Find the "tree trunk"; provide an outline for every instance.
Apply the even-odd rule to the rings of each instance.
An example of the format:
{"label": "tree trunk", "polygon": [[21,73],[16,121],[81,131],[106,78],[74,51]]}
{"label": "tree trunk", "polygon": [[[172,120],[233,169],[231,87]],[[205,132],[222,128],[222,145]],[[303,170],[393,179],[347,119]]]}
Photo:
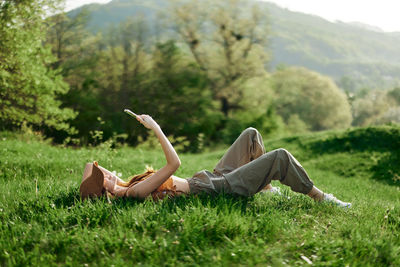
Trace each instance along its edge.
{"label": "tree trunk", "polygon": [[227,98],[224,97],[220,99],[221,103],[222,104],[221,109],[225,116],[226,117],[228,117],[228,113],[230,109],[230,106]]}

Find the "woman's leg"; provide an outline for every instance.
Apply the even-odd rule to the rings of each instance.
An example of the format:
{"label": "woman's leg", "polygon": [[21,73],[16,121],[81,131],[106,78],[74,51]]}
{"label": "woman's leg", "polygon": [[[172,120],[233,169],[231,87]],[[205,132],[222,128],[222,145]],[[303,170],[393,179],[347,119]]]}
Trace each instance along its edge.
{"label": "woman's leg", "polygon": [[307,195],[317,201],[322,201],[324,196],[324,194],[321,190],[314,186],[313,187],[309,193],[307,193]]}
{"label": "woman's leg", "polygon": [[231,172],[225,175],[226,178],[231,187],[234,188],[235,192],[241,195],[249,196],[253,195],[261,190],[273,180],[278,180],[283,184],[290,186],[293,191],[307,194],[313,189],[313,183],[304,169],[296,159],[285,149],[278,149],[269,152]]}
{"label": "woman's leg", "polygon": [[[250,127],[243,131],[239,137],[235,141],[227,151],[218,163],[214,169],[214,174],[220,175],[228,173],[232,171],[265,154],[265,149],[262,137],[258,130],[254,128]],[[263,189],[267,191],[273,190],[273,188],[269,182]]]}
{"label": "woman's leg", "polygon": [[217,164],[214,170],[214,174],[220,175],[232,172],[234,170],[259,157],[265,153],[264,143],[260,134],[255,128],[246,128],[230,147]]}
{"label": "woman's leg", "polygon": [[350,207],[352,203],[345,203],[328,194],[324,194],[322,191],[315,187],[305,170],[293,155],[283,148],[271,151],[225,175],[226,178],[233,192],[240,195],[249,196],[253,195],[261,190],[273,180],[278,180],[283,184],[289,186],[293,191],[306,194],[317,201],[329,201],[343,207]]}

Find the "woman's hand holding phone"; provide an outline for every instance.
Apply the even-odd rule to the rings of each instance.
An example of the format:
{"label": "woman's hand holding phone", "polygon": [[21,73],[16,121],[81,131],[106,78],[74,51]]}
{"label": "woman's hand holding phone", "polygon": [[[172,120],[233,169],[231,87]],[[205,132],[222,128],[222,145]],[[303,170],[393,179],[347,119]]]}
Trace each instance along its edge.
{"label": "woman's hand holding phone", "polygon": [[155,129],[159,128],[159,126],[151,116],[143,114],[144,115],[138,115],[128,109],[125,109],[124,112],[125,112],[133,117],[134,117],[142,124],[146,127],[146,128],[155,130]]}
{"label": "woman's hand holding phone", "polygon": [[137,120],[146,127],[146,128],[155,130],[159,128],[159,126],[156,122],[151,116],[143,114],[144,115],[137,115]]}

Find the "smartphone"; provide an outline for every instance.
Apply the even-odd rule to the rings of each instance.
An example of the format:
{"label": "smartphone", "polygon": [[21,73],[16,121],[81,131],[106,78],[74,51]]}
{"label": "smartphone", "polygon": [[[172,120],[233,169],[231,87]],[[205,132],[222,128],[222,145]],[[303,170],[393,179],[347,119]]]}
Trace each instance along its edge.
{"label": "smartphone", "polygon": [[133,112],[132,111],[128,109],[124,109],[124,113],[125,112],[133,117],[137,118],[135,117],[139,116]]}

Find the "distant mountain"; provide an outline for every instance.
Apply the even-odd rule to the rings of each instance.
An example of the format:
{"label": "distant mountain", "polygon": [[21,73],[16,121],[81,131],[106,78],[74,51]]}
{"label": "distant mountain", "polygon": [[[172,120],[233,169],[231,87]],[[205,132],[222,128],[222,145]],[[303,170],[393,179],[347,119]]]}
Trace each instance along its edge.
{"label": "distant mountain", "polygon": [[105,4],[99,4],[97,3],[85,5],[81,7],[67,12],[72,16],[79,12],[83,9],[87,9],[91,15],[91,18],[88,24],[88,29],[93,32],[106,31],[109,27],[117,24],[125,20],[130,17],[137,16],[141,16],[151,23],[155,21],[158,15],[164,11],[168,6],[168,0],[114,0]]}
{"label": "distant mountain", "polygon": [[378,32],[385,32],[382,29],[376,26],[374,26],[360,22],[355,21],[353,22],[348,22],[348,24],[353,26],[358,27],[362,29]]}
{"label": "distant mountain", "polygon": [[351,81],[346,87],[353,90],[362,87],[387,87],[397,83],[400,76],[400,49],[398,49],[400,42],[399,36],[382,32],[378,32],[365,29],[346,23],[339,22],[333,23],[319,17],[291,11],[279,7],[273,4],[266,3],[270,12],[273,34],[271,41],[272,54],[273,58],[272,65],[275,66],[281,63],[304,66],[308,68],[331,76],[339,83],[344,80]]}
{"label": "distant mountain", "polygon": [[[359,23],[330,22],[320,17],[292,11],[267,2],[256,2],[261,6],[267,8],[271,24],[271,34],[269,44],[267,48],[270,52],[272,57],[270,64],[271,70],[280,64],[302,66],[330,76],[341,86],[346,89],[354,91],[362,87],[377,88],[389,87],[400,84],[400,33],[386,33],[381,31],[376,27]],[[168,1],[164,0],[114,0],[106,4],[92,4],[70,11],[69,14],[74,14],[82,8],[87,8],[92,15],[88,27],[92,32],[103,31],[111,25],[115,25],[131,16],[142,15],[150,24],[157,21],[157,16],[167,9]]]}

